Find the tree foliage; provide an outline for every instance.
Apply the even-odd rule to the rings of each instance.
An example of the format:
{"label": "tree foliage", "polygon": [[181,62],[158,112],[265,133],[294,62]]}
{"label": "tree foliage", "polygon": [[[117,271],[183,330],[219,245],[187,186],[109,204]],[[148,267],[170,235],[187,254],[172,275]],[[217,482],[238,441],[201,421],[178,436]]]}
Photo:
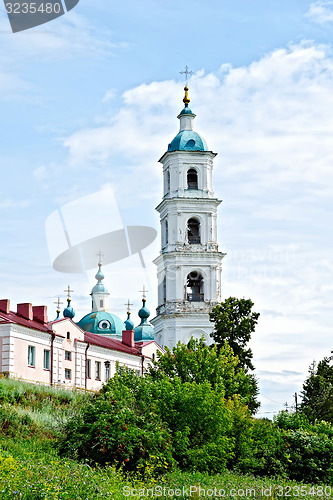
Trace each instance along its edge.
{"label": "tree foliage", "polygon": [[309,375],[303,385],[301,410],[308,418],[310,422],[314,422],[316,420],[324,420],[333,423],[333,366],[331,363],[331,358],[326,357],[316,365],[316,363],[312,364],[309,369]]}
{"label": "tree foliage", "polygon": [[125,371],[114,376],[92,400],[89,404],[82,407],[81,413],[69,422],[61,443],[62,452],[102,464],[113,464],[127,471],[151,470],[154,474],[166,472],[176,463],[183,470],[199,470],[207,472],[219,472],[224,470],[234,457],[236,450],[241,448],[246,435],[244,429],[252,420],[246,407],[236,397],[227,401],[222,392],[214,390],[209,382],[182,382],[177,376],[173,381],[165,376],[155,381],[151,376],[140,377]]}
{"label": "tree foliage", "polygon": [[223,302],[215,306],[210,314],[210,318],[215,324],[214,330],[212,336],[219,349],[223,347],[225,343],[228,343],[239,360],[239,367],[245,370],[255,370],[252,361],[253,354],[251,349],[246,347],[256,326],[260,314],[252,311],[254,303],[249,299],[238,299],[234,297],[229,297]]}
{"label": "tree foliage", "polygon": [[213,388],[221,392],[228,400],[234,396],[238,394],[243,404],[246,404],[252,413],[256,411],[260,405],[256,399],[258,392],[257,382],[254,376],[246,373],[242,368],[239,368],[239,360],[227,342],[218,350],[216,344],[212,346],[208,346],[204,343],[204,339],[197,340],[192,338],[187,345],[179,343],[171,350],[166,347],[166,353],[159,357],[149,371],[150,376],[155,380],[159,380],[166,376],[172,380],[179,378],[182,383],[191,382],[195,382],[199,384],[209,382]]}

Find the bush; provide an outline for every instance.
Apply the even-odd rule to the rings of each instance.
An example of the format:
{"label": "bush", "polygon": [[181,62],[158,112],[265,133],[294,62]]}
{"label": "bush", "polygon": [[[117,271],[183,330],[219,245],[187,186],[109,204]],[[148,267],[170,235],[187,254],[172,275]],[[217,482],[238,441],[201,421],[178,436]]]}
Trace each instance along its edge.
{"label": "bush", "polygon": [[240,449],[244,446],[242,435],[250,417],[247,408],[236,399],[225,400],[223,393],[212,388],[209,382],[200,383],[190,382],[183,383],[176,377],[172,381],[165,377],[156,381],[149,377],[137,377],[133,374],[125,372],[115,376],[89,404],[83,408],[77,419],[72,419],[67,426],[65,435],[61,442],[61,451],[102,464],[111,463],[130,471],[150,469],[155,472],[165,472],[177,463],[182,470],[199,470],[207,472],[222,472],[234,458],[235,450]]}

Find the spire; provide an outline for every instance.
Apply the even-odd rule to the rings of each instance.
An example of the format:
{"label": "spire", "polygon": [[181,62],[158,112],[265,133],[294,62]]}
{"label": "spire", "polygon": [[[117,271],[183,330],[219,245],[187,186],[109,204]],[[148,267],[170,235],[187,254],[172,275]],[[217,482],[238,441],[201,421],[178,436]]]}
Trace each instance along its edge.
{"label": "spire", "polygon": [[57,301],[53,303],[57,305],[57,311],[56,309],[57,316],[55,320],[53,321],[57,321],[60,317],[60,311],[61,313],[60,306],[64,303],[60,301],[60,297],[58,297]]}
{"label": "spire", "polygon": [[99,258],[98,265],[98,270],[95,276],[97,282],[92,289],[91,293],[92,299],[92,312],[105,311],[107,310],[107,306],[108,298],[109,294],[107,289],[102,282],[105,277],[102,271],[102,253],[101,250],[98,254]]}
{"label": "spire", "polygon": [[143,285],[142,296],[142,308],[139,310],[138,315],[141,320],[140,324],[134,329],[134,339],[136,342],[143,341],[149,341],[154,339],[154,330],[152,326],[147,321],[150,315],[150,311],[146,306],[146,295],[147,291]]}
{"label": "spire", "polygon": [[67,292],[67,307],[64,309],[63,314],[64,317],[67,318],[73,319],[75,315],[74,309],[71,306],[71,293],[74,291],[70,289],[70,285],[68,285],[67,289],[66,289],[63,291]]}
{"label": "spire", "polygon": [[149,292],[145,289],[145,285],[143,285],[143,290],[141,290],[142,296],[142,307],[139,311],[138,314],[141,319],[141,321],[140,325],[147,324],[147,319],[150,315],[150,311],[149,310],[146,306],[146,293]]}
{"label": "spire", "polygon": [[125,325],[125,329],[130,331],[134,330],[134,323],[130,318],[131,311],[130,310],[130,306],[134,304],[131,304],[129,299],[128,298],[127,309],[127,319],[124,323]]}

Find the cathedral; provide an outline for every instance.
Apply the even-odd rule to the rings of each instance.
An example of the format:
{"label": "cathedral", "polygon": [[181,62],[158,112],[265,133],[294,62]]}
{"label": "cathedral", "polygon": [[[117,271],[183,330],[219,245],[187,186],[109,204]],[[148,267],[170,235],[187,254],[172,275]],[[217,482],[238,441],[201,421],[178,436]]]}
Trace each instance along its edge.
{"label": "cathedral", "polygon": [[100,252],[95,284],[91,291],[91,311],[78,321],[74,321],[75,313],[71,303],[71,291],[68,285],[68,302],[61,319],[59,304],[55,321],[48,321],[46,306],[33,306],[28,303],[18,304],[16,313],[11,311],[9,299],[0,300],[0,345],[1,349],[0,374],[37,382],[62,384],[96,390],[116,372],[116,365],[125,366],[141,374],[166,346],[172,348],[179,342],[188,343],[191,338],[204,338],[207,344],[213,343],[210,335],[214,329],[208,314],[214,306],[221,301],[221,274],[223,253],[219,252],[217,241],[217,210],[221,201],[214,196],[212,177],[215,153],[209,150],[205,140],[192,128],[195,116],[190,107],[189,88],[185,85],[184,106],[178,116],[180,127],[178,132],[159,161],[163,169],[163,197],[156,209],[160,213],[161,236],[161,250],[154,262],[157,267],[158,289],[158,302],[155,316],[149,322],[150,312],[146,304],[146,293],[143,287],[142,307],[138,313],[141,322],[136,326],[130,316],[129,306],[125,322],[107,309],[109,293],[105,285]]}

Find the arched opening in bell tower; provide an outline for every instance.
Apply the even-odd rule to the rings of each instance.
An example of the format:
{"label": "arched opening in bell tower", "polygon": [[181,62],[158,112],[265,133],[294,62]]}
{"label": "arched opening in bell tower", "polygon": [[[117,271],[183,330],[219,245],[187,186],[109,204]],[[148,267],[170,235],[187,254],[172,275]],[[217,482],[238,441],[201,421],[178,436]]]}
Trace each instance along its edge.
{"label": "arched opening in bell tower", "polygon": [[203,277],[201,273],[197,271],[191,271],[187,277],[186,290],[187,300],[193,302],[199,302],[204,301],[204,281]]}
{"label": "arched opening in bell tower", "polygon": [[198,175],[196,170],[192,168],[188,170],[187,175],[187,188],[191,190],[197,190],[198,188]]}
{"label": "arched opening in bell tower", "polygon": [[188,243],[191,244],[199,244],[201,243],[200,232],[200,221],[195,218],[190,218],[187,223],[187,231]]}

